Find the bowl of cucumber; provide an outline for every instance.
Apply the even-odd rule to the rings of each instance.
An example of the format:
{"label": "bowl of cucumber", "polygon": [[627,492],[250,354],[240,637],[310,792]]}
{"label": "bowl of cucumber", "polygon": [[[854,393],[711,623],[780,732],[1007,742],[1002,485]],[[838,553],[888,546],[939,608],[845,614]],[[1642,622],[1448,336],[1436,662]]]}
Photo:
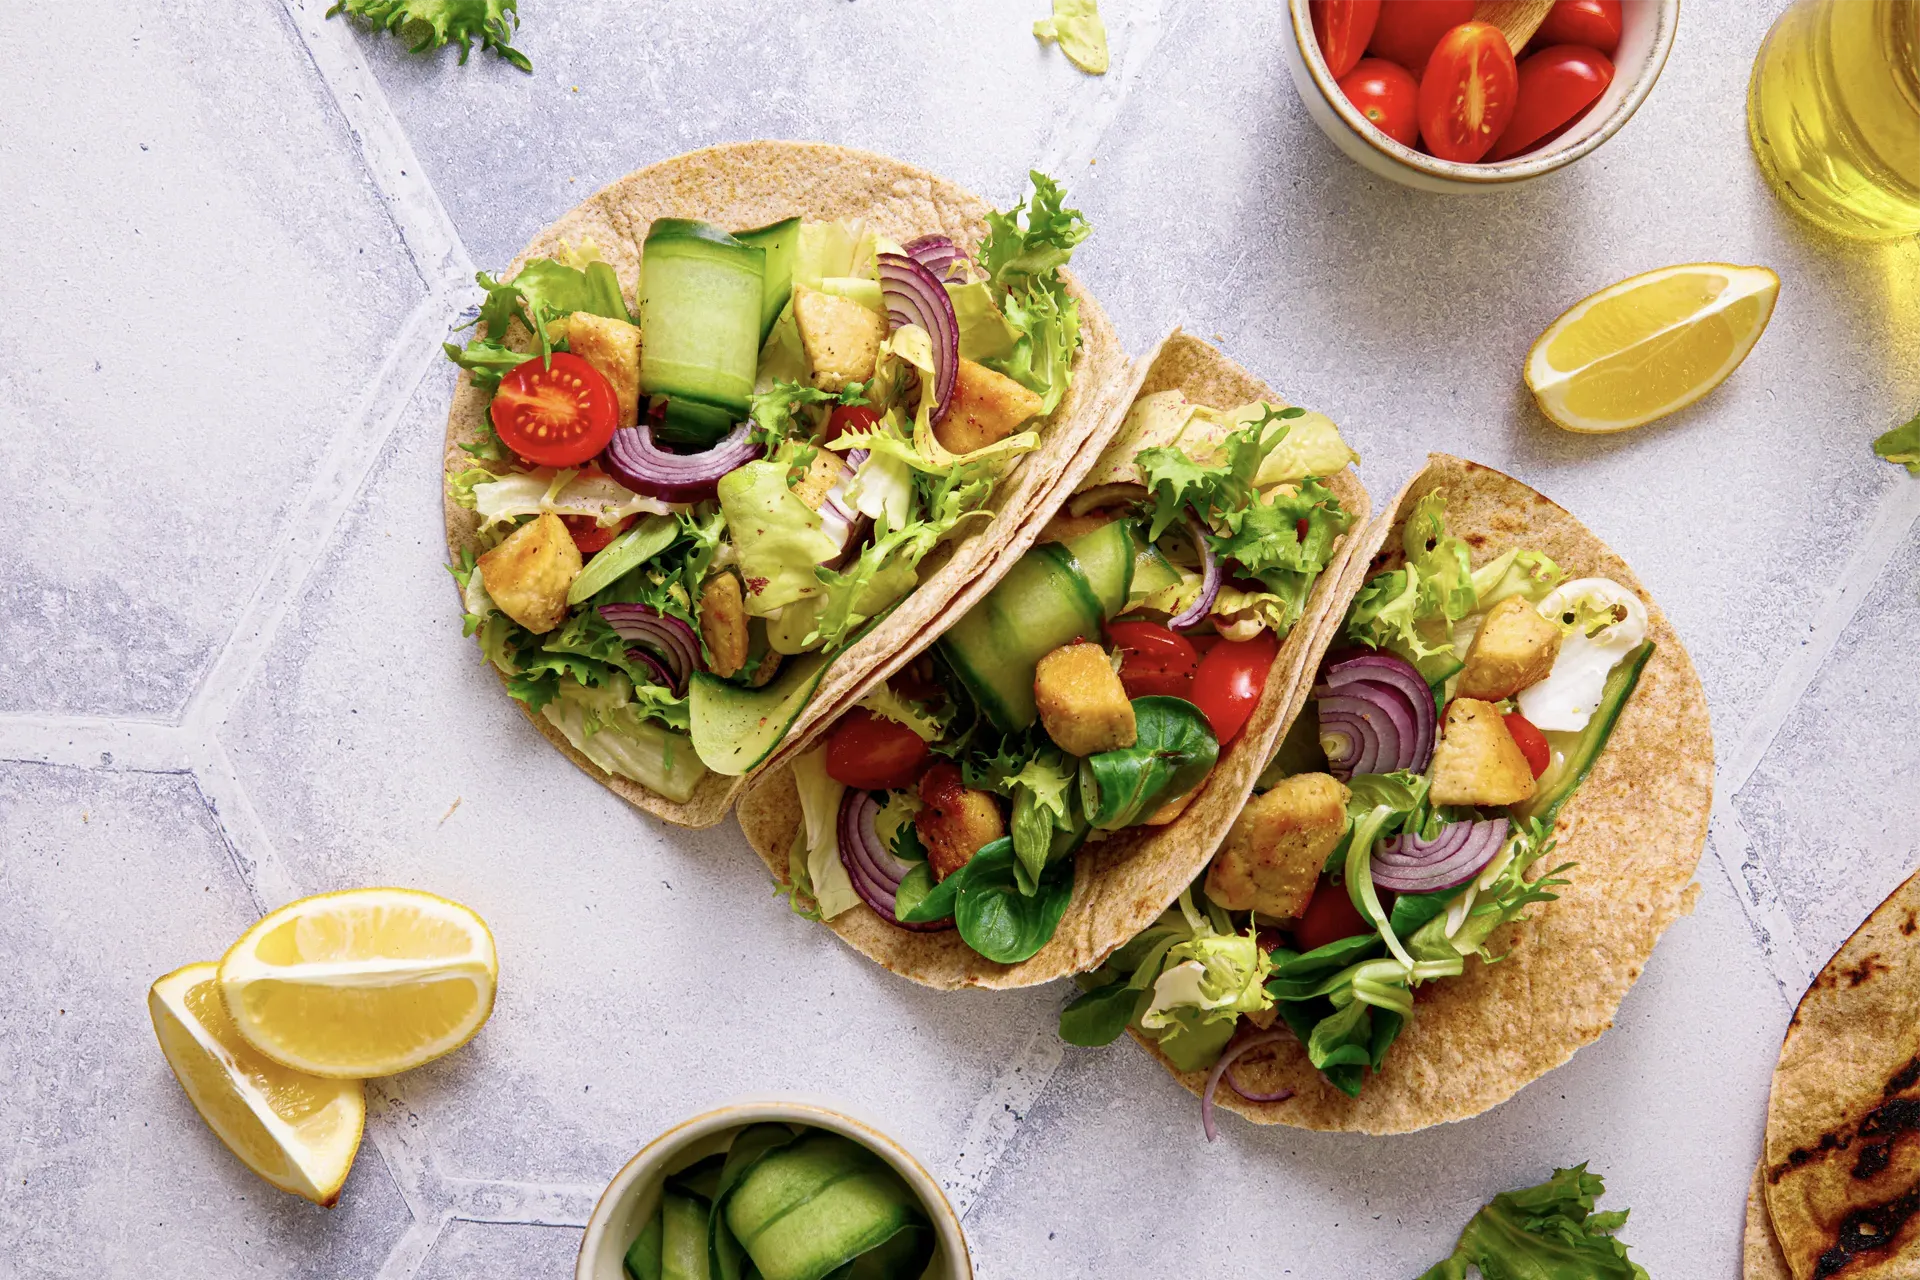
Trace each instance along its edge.
{"label": "bowl of cucumber", "polygon": [[731,1280],[750,1273],[771,1280],[836,1274],[858,1260],[857,1274],[890,1280],[971,1280],[973,1272],[958,1218],[935,1180],[910,1152],[878,1129],[836,1107],[803,1098],[771,1098],[740,1101],[683,1121],[654,1139],[613,1178],[591,1214],[579,1253],[575,1280]]}

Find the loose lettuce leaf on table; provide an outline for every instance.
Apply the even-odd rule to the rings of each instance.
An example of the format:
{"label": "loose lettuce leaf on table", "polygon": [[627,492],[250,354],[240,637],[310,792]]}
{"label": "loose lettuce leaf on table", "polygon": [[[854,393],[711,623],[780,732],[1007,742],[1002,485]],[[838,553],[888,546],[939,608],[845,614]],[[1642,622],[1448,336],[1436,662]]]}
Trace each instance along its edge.
{"label": "loose lettuce leaf on table", "polygon": [[416,41],[408,51],[418,54],[456,42],[460,48],[459,63],[465,63],[476,38],[484,51],[492,51],[519,70],[530,73],[532,64],[525,54],[510,45],[518,25],[517,0],[337,0],[324,16],[331,17],[343,12],[367,24]]}
{"label": "loose lettuce leaf on table", "polygon": [[1600,1176],[1588,1173],[1585,1163],[1570,1169],[1559,1169],[1543,1184],[1498,1195],[1472,1217],[1449,1258],[1424,1273],[1420,1280],[1466,1280],[1469,1266],[1477,1268],[1484,1280],[1649,1280],[1646,1270],[1629,1260],[1627,1247],[1612,1236],[1628,1219],[1628,1210],[1594,1213],[1594,1206],[1606,1189]]}
{"label": "loose lettuce leaf on table", "polygon": [[1877,455],[1898,465],[1904,465],[1911,474],[1920,476],[1920,413],[1902,426],[1892,429],[1876,439],[1873,447]]}

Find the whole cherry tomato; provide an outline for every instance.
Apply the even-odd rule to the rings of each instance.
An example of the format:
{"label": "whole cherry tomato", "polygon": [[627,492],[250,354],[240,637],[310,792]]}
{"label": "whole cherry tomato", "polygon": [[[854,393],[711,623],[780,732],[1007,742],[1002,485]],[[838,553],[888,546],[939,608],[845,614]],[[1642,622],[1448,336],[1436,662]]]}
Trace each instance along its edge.
{"label": "whole cherry tomato", "polygon": [[1280,644],[1272,632],[1263,629],[1256,637],[1245,641],[1218,640],[1202,657],[1195,672],[1190,700],[1201,709],[1222,749],[1237,737],[1260,699]]}
{"label": "whole cherry tomato", "polygon": [[1159,624],[1141,621],[1117,621],[1108,625],[1108,637],[1122,655],[1120,678],[1129,698],[1153,695],[1164,695],[1190,699],[1195,671],[1201,658],[1192,643],[1185,637]]}
{"label": "whole cherry tomato", "polygon": [[541,466],[571,467],[596,457],[610,440],[618,420],[618,405],[611,384],[582,357],[566,352],[554,352],[546,359],[537,356],[512,368],[503,377],[490,406],[490,418],[503,444],[521,457]]}
{"label": "whole cherry tomato", "polygon": [[1616,51],[1622,30],[1622,0],[1557,0],[1536,32],[1532,44],[1542,48],[1559,44],[1574,44],[1588,46],[1610,56]]}
{"label": "whole cherry tomato", "polygon": [[1473,19],[1476,0],[1385,0],[1366,51],[1370,54],[1398,63],[1417,77],[1423,73],[1432,52],[1442,35],[1455,26]]}
{"label": "whole cherry tomato", "polygon": [[1296,945],[1301,952],[1309,952],[1341,939],[1371,932],[1373,928],[1355,908],[1344,885],[1335,883],[1323,875],[1316,888],[1301,918],[1293,928]]}
{"label": "whole cherry tomato", "polygon": [[1614,76],[1614,65],[1605,55],[1594,49],[1575,45],[1556,45],[1532,54],[1518,65],[1518,102],[1509,122],[1485,158],[1497,162],[1528,151],[1586,111],[1605,91]]}
{"label": "whole cherry tomato", "polygon": [[[1419,88],[1414,76],[1399,64],[1380,58],[1368,58],[1360,61],[1338,84],[1349,100],[1372,124],[1397,142],[1409,147],[1417,146],[1419,138],[1417,115]],[[1297,536],[1305,540],[1307,520],[1302,519],[1296,530]]]}
{"label": "whole cherry tomato", "polygon": [[843,716],[827,741],[826,772],[831,778],[849,787],[870,790],[893,790],[911,787],[929,754],[928,745],[910,728],[857,707]]}
{"label": "whole cherry tomato", "polygon": [[602,549],[634,523],[636,516],[629,515],[612,525],[601,526],[590,516],[564,515],[560,519],[566,526],[582,557],[588,557]]}
{"label": "whole cherry tomato", "polygon": [[1434,49],[1420,82],[1419,119],[1421,136],[1429,152],[1443,160],[1473,164],[1485,156],[1509,124],[1515,110],[1518,80],[1516,63],[1504,35],[1492,23],[1465,22],[1446,32]]}
{"label": "whole cherry tomato", "polygon": [[1510,712],[1503,717],[1506,727],[1525,758],[1534,778],[1539,779],[1552,763],[1552,748],[1542,732],[1518,712]]}
{"label": "whole cherry tomato", "polygon": [[1371,38],[1382,7],[1382,0],[1309,0],[1309,12],[1317,43],[1334,79],[1341,80],[1359,62]]}
{"label": "whole cherry tomato", "polygon": [[865,405],[838,405],[830,414],[822,442],[830,443],[847,431],[870,431],[879,420],[880,415],[872,407]]}

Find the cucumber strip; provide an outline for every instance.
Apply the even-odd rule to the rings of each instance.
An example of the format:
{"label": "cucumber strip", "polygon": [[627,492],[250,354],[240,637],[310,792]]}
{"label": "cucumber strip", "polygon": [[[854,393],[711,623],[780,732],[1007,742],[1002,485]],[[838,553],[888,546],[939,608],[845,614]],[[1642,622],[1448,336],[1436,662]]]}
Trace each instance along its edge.
{"label": "cucumber strip", "polygon": [[715,1280],[741,1280],[747,1268],[742,1267],[746,1252],[725,1221],[725,1209],[734,1187],[770,1152],[794,1143],[801,1135],[784,1123],[762,1123],[749,1126],[736,1135],[727,1152],[719,1178],[709,1222],[711,1261]]}
{"label": "cucumber strip", "polygon": [[763,342],[791,296],[794,263],[797,257],[802,219],[794,217],[763,227],[735,233],[734,238],[742,243],[762,249],[766,254],[763,280],[761,341]]}
{"label": "cucumber strip", "polygon": [[670,545],[678,535],[678,521],[671,516],[649,515],[621,534],[593,556],[568,590],[567,601],[569,606],[577,605],[602,590]]}
{"label": "cucumber strip", "polygon": [[1124,609],[1130,594],[1135,563],[1134,539],[1130,521],[1116,520],[1065,544],[1086,583],[1100,604],[1104,617],[1112,618]]}
{"label": "cucumber strip", "polygon": [[661,1208],[657,1208],[625,1255],[624,1265],[631,1280],[662,1280],[662,1259],[663,1225]]}
{"label": "cucumber strip", "polygon": [[[818,1280],[906,1230],[924,1229],[928,1224],[918,1200],[897,1173],[867,1149],[837,1134],[811,1130],[795,1143],[767,1153],[745,1174],[728,1199],[725,1213],[727,1224],[765,1280]],[[919,1273],[891,1268],[903,1276]],[[925,1254],[932,1254],[930,1233]]]}
{"label": "cucumber strip", "polygon": [[733,429],[736,418],[730,410],[683,397],[669,396],[666,401],[662,418],[656,430],[656,439],[667,444],[707,448],[717,443]]}
{"label": "cucumber strip", "polygon": [[711,1280],[707,1242],[707,1207],[693,1196],[667,1191],[662,1194],[661,1217],[662,1225],[661,1280]]}
{"label": "cucumber strip", "polygon": [[1100,604],[1064,547],[1045,543],[1028,551],[987,595],[937,642],[943,657],[989,719],[1007,733],[1027,728],[1038,716],[1032,688],[1038,660],[1048,652],[1079,637],[1098,635],[1103,618]]}
{"label": "cucumber strip", "polygon": [[797,717],[811,699],[831,661],[824,655],[811,653],[789,662],[779,676],[761,689],[742,688],[703,671],[692,674],[689,701],[692,744],[701,761],[712,771],[728,776],[741,776],[757,766],[780,745]]}
{"label": "cucumber strip", "polygon": [[1130,611],[1150,596],[1181,581],[1180,574],[1153,543],[1140,539],[1141,544],[1135,555],[1132,578],[1124,611]]}
{"label": "cucumber strip", "polygon": [[1561,808],[1587,777],[1606,744],[1622,710],[1636,687],[1641,674],[1655,647],[1649,640],[1630,653],[1608,674],[1599,704],[1572,751],[1556,765],[1549,780],[1529,802],[1511,807],[1513,815],[1524,821],[1538,820],[1550,828]]}
{"label": "cucumber strip", "polygon": [[705,224],[675,219],[656,220],[643,246],[643,280],[639,314],[642,333],[641,386],[644,393],[676,395],[745,414],[754,384],[760,348],[766,253]]}

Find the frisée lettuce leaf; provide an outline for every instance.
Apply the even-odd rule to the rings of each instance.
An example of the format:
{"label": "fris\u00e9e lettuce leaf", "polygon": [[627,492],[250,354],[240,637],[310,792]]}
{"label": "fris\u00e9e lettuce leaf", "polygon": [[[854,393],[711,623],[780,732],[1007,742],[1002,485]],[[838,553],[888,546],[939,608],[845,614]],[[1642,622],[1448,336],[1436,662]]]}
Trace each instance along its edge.
{"label": "fris\u00e9e lettuce leaf", "polygon": [[1471,1218],[1450,1256],[1423,1274],[1420,1280],[1465,1280],[1471,1266],[1486,1280],[1649,1280],[1647,1271],[1630,1260],[1626,1246],[1613,1236],[1628,1221],[1628,1210],[1594,1212],[1598,1199],[1606,1192],[1602,1177],[1588,1172],[1585,1162],[1570,1169],[1557,1169],[1546,1183],[1497,1195]]}
{"label": "fris\u00e9e lettuce leaf", "polygon": [[464,64],[476,39],[483,51],[491,51],[522,72],[531,72],[530,59],[510,44],[518,25],[517,0],[337,0],[324,14],[329,18],[342,13],[400,37],[416,37],[408,51],[417,54],[432,51],[451,43],[460,46],[459,63]]}
{"label": "fris\u00e9e lettuce leaf", "polygon": [[1069,295],[1058,272],[1092,231],[1081,211],[1063,208],[1064,189],[1044,174],[1032,170],[1033,196],[1004,213],[990,212],[986,217],[988,233],[980,248],[980,261],[1001,314],[1018,336],[1007,354],[988,357],[981,362],[1017,381],[1042,397],[1041,415],[1051,413],[1067,391],[1072,357],[1081,343],[1077,302]]}

